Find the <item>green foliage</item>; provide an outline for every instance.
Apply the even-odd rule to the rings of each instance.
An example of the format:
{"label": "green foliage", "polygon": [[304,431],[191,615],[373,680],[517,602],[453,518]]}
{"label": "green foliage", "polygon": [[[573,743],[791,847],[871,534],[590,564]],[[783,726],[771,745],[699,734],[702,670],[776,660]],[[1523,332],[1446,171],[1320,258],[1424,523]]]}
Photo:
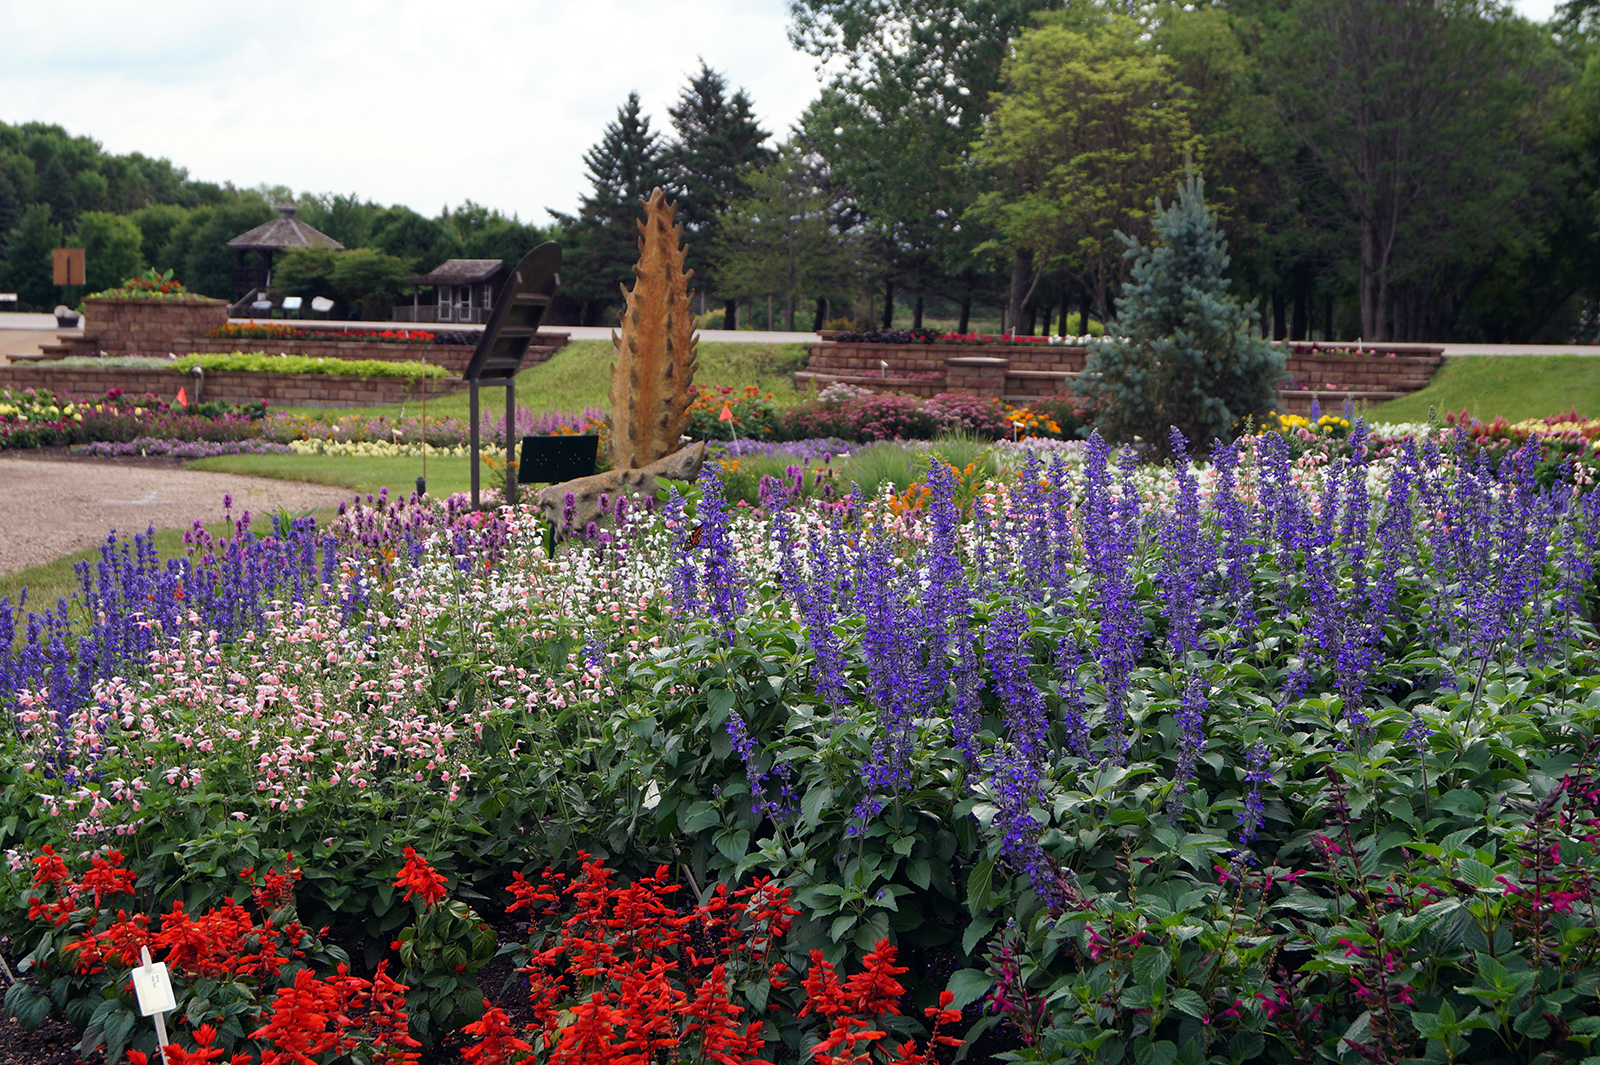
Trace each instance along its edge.
{"label": "green foliage", "polygon": [[1164,453],[1171,426],[1203,447],[1215,439],[1229,440],[1238,434],[1247,418],[1264,416],[1272,411],[1283,366],[1283,354],[1250,333],[1251,315],[1228,293],[1226,241],[1204,199],[1204,182],[1192,173],[1180,188],[1178,199],[1164,209],[1156,200],[1155,245],[1148,248],[1120,233],[1134,264],[1131,282],[1121,302],[1117,335],[1093,344],[1078,390],[1097,402],[1096,425],[1108,439],[1119,443],[1138,437]]}
{"label": "green foliage", "polygon": [[11,234],[8,251],[10,267],[10,283],[15,289],[21,301],[46,310],[58,302],[60,291],[53,283],[52,250],[61,246],[62,235],[60,226],[51,221],[51,210],[47,204],[33,203],[23,211],[20,224]]}
{"label": "green foliage", "polygon": [[461,258],[463,250],[461,240],[454,232],[438,222],[427,218],[407,207],[395,206],[383,211],[374,219],[371,240],[373,246],[393,257],[408,261],[413,269],[423,272],[431,271],[449,258]]}
{"label": "green foliage", "polygon": [[410,379],[435,378],[451,376],[446,370],[435,364],[413,361],[353,360],[285,354],[270,355],[264,352],[248,353],[237,352],[229,354],[199,354],[186,356],[171,363],[172,368],[179,372],[187,372],[198,365],[208,372],[256,372],[314,374],[357,377],[401,377]]}
{"label": "green foliage", "polygon": [[678,205],[677,219],[685,226],[687,266],[695,271],[696,286],[724,297],[740,295],[722,284],[713,270],[711,239],[715,232],[733,223],[724,223],[723,216],[730,203],[746,196],[745,172],[771,164],[775,154],[763,145],[770,135],[759,127],[750,99],[742,88],[729,98],[725,79],[701,60],[700,70],[691,76],[676,105],[668,110],[678,140],[663,152],[663,164]]}
{"label": "green foliage", "polygon": [[642,215],[641,203],[664,178],[658,135],[650,129],[649,117],[642,114],[638,93],[631,93],[614,121],[607,126],[601,141],[584,156],[592,191],[581,198],[579,211],[575,217],[552,212],[567,233],[572,245],[565,252],[563,298],[579,306],[579,324],[594,325],[605,319],[608,310],[620,306],[622,287],[633,282],[632,268],[638,258],[638,221]]}
{"label": "green foliage", "polygon": [[100,211],[91,211],[80,214],[75,241],[85,250],[86,285],[91,290],[112,288],[125,279],[137,275],[145,266],[141,249],[143,236],[136,223],[128,217]]}
{"label": "green foliage", "polygon": [[197,209],[174,227],[160,257],[153,265],[162,269],[174,269],[177,277],[191,290],[209,297],[231,300],[235,297],[234,282],[235,255],[225,243],[275,216],[275,211],[263,202],[240,199],[228,203]]}
{"label": "green foliage", "polygon": [[317,296],[329,296],[334,291],[332,277],[342,253],[330,247],[291,248],[275,258],[271,289],[276,294],[287,296],[300,296],[307,299]]}
{"label": "green foliage", "polygon": [[1148,233],[1149,204],[1161,189],[1172,187],[1187,158],[1202,148],[1190,127],[1191,92],[1174,78],[1174,60],[1156,50],[1145,28],[1128,16],[1113,15],[1080,27],[1065,17],[1052,17],[1021,35],[1005,67],[1007,83],[976,152],[978,161],[996,180],[974,200],[968,216],[991,226],[999,233],[992,245],[1010,256],[1024,253],[1035,271],[1066,269],[1087,280],[1102,318],[1110,312],[1109,295],[1124,277],[1121,249],[1112,238],[1113,231],[1141,236]]}
{"label": "green foliage", "polygon": [[407,280],[411,275],[410,261],[372,248],[356,248],[336,254],[333,269],[328,279],[335,292],[349,304],[361,306],[366,317],[379,320],[390,318],[391,307],[410,289]]}
{"label": "green foliage", "polygon": [[778,297],[785,309],[787,330],[795,330],[796,305],[808,299],[849,292],[857,275],[859,253],[854,243],[832,229],[828,196],[815,186],[796,144],[782,146],[778,158],[768,169],[746,171],[743,194],[730,205],[719,227],[714,253],[720,292],[738,298]]}

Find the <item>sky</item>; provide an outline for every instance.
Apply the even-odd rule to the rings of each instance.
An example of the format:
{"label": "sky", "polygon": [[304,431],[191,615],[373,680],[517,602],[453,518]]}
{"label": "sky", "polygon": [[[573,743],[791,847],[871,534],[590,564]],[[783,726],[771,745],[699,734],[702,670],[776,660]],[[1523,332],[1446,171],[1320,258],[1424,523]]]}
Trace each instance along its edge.
{"label": "sky", "polygon": [[[582,156],[598,141],[631,90],[638,92],[654,129],[671,131],[667,112],[702,59],[751,98],[765,129],[781,137],[820,90],[815,60],[789,45],[787,0],[449,0],[285,0],[242,6],[207,0],[145,0],[136,4],[88,0],[59,5],[27,0],[0,0],[0,121],[48,121],[99,141],[108,152],[169,158],[194,178],[239,186],[285,185],[301,193],[353,193],[384,205],[402,203],[430,216],[469,199],[540,225],[550,221],[546,208],[571,212],[588,186]],[[1513,0],[1518,12],[1537,21],[1548,18],[1557,0]]]}

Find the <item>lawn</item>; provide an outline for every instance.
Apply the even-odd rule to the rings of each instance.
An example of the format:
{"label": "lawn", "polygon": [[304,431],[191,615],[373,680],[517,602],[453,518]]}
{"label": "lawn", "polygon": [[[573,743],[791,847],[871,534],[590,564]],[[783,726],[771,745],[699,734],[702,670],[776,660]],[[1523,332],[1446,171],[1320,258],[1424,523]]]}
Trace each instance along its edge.
{"label": "lawn", "polygon": [[1376,406],[1366,412],[1370,422],[1416,423],[1427,421],[1431,410],[1439,416],[1464,409],[1479,420],[1490,421],[1501,415],[1514,422],[1559,413],[1575,408],[1580,414],[1600,414],[1600,358],[1582,355],[1548,356],[1468,356],[1447,359],[1427,388],[1406,397]]}
{"label": "lawn", "polygon": [[[570,341],[547,362],[524,369],[516,378],[518,404],[536,413],[580,411],[587,407],[609,408],[610,376],[614,350],[610,340]],[[790,405],[804,398],[794,387],[792,373],[803,368],[808,356],[808,345],[743,342],[703,343],[698,348],[695,383],[701,387],[754,385],[772,393],[779,405]],[[463,391],[428,398],[428,415],[452,415],[465,418],[469,408],[468,392]],[[400,406],[355,409],[299,408],[304,411],[337,416],[353,414],[394,415]],[[502,411],[504,400],[497,387],[480,391],[483,410]],[[407,413],[417,413],[417,405],[410,404]]]}

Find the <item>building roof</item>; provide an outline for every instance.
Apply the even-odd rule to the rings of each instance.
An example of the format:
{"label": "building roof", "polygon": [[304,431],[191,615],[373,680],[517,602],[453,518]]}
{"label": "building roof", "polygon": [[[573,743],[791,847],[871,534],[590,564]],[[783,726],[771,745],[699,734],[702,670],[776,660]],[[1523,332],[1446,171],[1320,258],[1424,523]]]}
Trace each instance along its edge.
{"label": "building roof", "polygon": [[488,282],[504,275],[507,268],[501,259],[448,259],[427,274],[409,278],[410,283],[420,285],[465,284]]}
{"label": "building roof", "polygon": [[296,218],[297,208],[293,205],[279,205],[279,217],[252,229],[228,241],[227,247],[242,250],[283,249],[309,247],[329,247],[343,251],[343,246],[335,240]]}

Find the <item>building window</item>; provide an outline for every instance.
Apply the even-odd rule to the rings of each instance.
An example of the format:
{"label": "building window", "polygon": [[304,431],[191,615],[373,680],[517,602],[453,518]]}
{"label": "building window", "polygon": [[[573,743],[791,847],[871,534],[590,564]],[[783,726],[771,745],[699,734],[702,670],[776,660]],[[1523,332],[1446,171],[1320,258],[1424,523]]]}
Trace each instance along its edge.
{"label": "building window", "polygon": [[450,321],[451,315],[450,288],[446,286],[436,286],[437,318],[441,321]]}
{"label": "building window", "polygon": [[492,309],[492,296],[493,286],[490,284],[485,284],[482,291],[481,308],[486,314]]}
{"label": "building window", "polygon": [[457,320],[465,322],[471,320],[472,302],[471,285],[458,285],[456,289],[457,311]]}

